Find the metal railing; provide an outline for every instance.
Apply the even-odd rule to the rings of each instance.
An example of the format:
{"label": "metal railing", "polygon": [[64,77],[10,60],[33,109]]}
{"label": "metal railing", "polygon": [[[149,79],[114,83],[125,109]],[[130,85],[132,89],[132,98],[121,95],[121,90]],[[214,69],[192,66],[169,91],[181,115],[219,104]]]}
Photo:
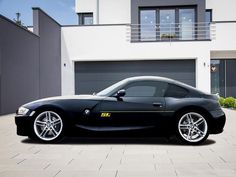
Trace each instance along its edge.
{"label": "metal railing", "polygon": [[127,25],[127,38],[128,40],[133,42],[137,41],[186,41],[211,40],[215,39],[216,35],[216,27],[214,23],[167,23],[163,24],[151,24],[146,25],[142,24],[135,24]]}

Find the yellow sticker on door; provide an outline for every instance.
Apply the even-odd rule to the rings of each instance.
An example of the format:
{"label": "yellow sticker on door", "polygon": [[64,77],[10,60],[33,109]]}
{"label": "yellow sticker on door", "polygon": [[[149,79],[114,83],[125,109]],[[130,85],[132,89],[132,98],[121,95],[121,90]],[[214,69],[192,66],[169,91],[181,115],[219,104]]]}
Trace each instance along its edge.
{"label": "yellow sticker on door", "polygon": [[111,113],[107,113],[103,112],[105,113],[101,113],[101,117],[105,117],[109,118],[111,115]]}

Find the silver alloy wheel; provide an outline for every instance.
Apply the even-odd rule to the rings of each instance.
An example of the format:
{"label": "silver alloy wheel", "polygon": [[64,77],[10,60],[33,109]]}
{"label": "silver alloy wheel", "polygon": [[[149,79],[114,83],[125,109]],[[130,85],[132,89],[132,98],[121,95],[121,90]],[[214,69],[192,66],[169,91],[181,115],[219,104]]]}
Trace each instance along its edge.
{"label": "silver alloy wheel", "polygon": [[63,123],[61,117],[56,113],[52,111],[47,111],[40,113],[36,118],[34,122],[34,131],[37,136],[42,140],[47,141],[51,141],[55,139],[61,134],[63,126]]}
{"label": "silver alloy wheel", "polygon": [[203,116],[198,113],[194,112],[191,112],[184,114],[180,119],[178,123],[178,130],[183,139],[189,142],[198,142],[205,138],[206,134],[207,136],[208,126],[206,120]]}

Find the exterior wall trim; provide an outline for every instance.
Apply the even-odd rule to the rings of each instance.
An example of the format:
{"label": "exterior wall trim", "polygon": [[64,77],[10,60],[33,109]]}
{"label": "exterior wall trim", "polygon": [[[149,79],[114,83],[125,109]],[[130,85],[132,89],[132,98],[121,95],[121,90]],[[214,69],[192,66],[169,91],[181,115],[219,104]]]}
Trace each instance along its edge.
{"label": "exterior wall trim", "polygon": [[194,57],[190,57],[186,58],[183,57],[179,58],[149,58],[145,59],[141,58],[125,59],[105,59],[105,61],[103,57],[103,59],[88,59],[90,60],[86,59],[74,59],[73,62],[92,62],[96,61],[103,62],[111,61],[111,62],[115,61],[113,62],[122,61],[128,61],[126,62],[133,61],[156,61],[161,60],[165,61],[172,60],[195,60],[198,58]]}
{"label": "exterior wall trim", "polygon": [[212,23],[236,23],[236,21],[212,21]]}
{"label": "exterior wall trim", "polygon": [[123,24],[125,23],[121,24],[100,24],[86,25],[63,25],[60,27],[86,27],[101,26],[127,26],[131,25],[127,23],[128,24]]}
{"label": "exterior wall trim", "polygon": [[216,51],[211,51],[210,54],[211,59],[236,59],[236,50],[222,50],[224,51],[218,50],[214,50]]}
{"label": "exterior wall trim", "polygon": [[210,39],[199,39],[195,40],[171,40],[167,41],[169,40],[163,41],[131,41],[131,43],[151,43],[149,42],[154,43],[152,42],[157,43],[162,42],[166,43],[179,42],[192,42],[199,41],[204,42],[204,41],[208,42],[212,40]]}

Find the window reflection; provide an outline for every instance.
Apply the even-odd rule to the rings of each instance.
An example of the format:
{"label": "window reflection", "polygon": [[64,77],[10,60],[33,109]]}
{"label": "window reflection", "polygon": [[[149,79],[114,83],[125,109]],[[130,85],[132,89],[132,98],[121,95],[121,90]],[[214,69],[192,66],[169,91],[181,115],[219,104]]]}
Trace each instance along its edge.
{"label": "window reflection", "polygon": [[210,39],[210,24],[212,20],[212,11],[210,10],[206,10],[205,15],[206,29],[206,39]]}
{"label": "window reflection", "polygon": [[225,93],[226,86],[225,88],[226,81],[225,79],[226,75],[226,72],[225,68],[226,64],[226,60],[221,60],[213,59],[215,60],[211,60],[211,66],[210,70],[211,74],[211,93],[215,94],[219,94],[221,96],[226,96]]}
{"label": "window reflection", "polygon": [[143,41],[147,41],[156,40],[156,11],[154,10],[142,10],[140,13],[140,30],[141,36],[140,34],[140,39]]}
{"label": "window reflection", "polygon": [[175,34],[175,10],[160,10],[160,38],[161,40],[166,39],[171,39],[176,37]]}
{"label": "window reflection", "polygon": [[179,12],[179,24],[180,22],[179,31],[180,39],[187,40],[191,40],[195,38],[195,13],[194,9],[180,9]]}
{"label": "window reflection", "polygon": [[84,25],[92,25],[93,23],[93,17],[91,16],[85,16],[84,19]]}

